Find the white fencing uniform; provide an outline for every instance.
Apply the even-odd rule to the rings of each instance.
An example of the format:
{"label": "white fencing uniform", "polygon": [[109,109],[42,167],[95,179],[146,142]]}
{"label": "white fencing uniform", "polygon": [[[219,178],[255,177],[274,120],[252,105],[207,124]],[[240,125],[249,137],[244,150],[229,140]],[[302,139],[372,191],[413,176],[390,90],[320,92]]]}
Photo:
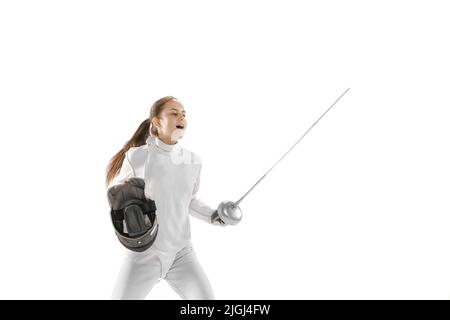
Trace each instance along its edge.
{"label": "white fencing uniform", "polygon": [[131,177],[139,177],[145,179],[145,196],[155,201],[157,209],[156,213],[159,225],[158,234],[151,248],[143,252],[136,252],[126,249],[126,254],[111,299],[144,299],[150,291],[156,282],[164,278],[182,299],[215,299],[212,289],[207,277],[197,259],[191,241],[189,214],[210,223],[211,216],[214,210],[196,197],[200,183],[201,159],[194,153],[180,146],[178,142],[173,145],[166,144],[156,137],[149,136],[144,146],[133,147],[128,150],[119,174],[111,183],[108,188]]}

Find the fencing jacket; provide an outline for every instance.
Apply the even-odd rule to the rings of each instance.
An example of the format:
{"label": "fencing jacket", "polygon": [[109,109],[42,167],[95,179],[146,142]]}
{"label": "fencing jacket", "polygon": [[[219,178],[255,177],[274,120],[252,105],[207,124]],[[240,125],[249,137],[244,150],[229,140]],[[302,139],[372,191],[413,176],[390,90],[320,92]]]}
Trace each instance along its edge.
{"label": "fencing jacket", "polygon": [[150,136],[144,145],[130,148],[127,152],[120,171],[108,187],[120,183],[131,177],[139,177],[145,179],[145,193],[146,197],[154,200],[157,208],[156,212],[159,225],[158,234],[152,248],[161,252],[174,252],[181,249],[191,239],[189,214],[210,223],[212,213],[216,210],[203,203],[196,195],[200,187],[201,158],[194,153],[180,146],[178,142],[172,145],[168,145],[156,137]]}

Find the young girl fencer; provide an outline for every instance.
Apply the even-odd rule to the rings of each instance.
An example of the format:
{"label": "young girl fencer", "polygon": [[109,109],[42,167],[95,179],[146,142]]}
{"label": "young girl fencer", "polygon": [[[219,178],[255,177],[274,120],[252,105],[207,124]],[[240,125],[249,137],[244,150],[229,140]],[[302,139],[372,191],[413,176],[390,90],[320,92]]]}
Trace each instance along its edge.
{"label": "young girl fencer", "polygon": [[106,182],[108,188],[114,185],[125,183],[132,177],[139,177],[145,180],[145,196],[155,202],[158,222],[158,233],[152,245],[146,251],[138,252],[126,249],[124,260],[113,290],[111,299],[144,299],[156,283],[164,278],[182,299],[216,299],[210,283],[196,256],[191,240],[189,214],[214,225],[225,226],[226,224],[217,214],[217,210],[210,207],[196,197],[200,183],[201,161],[199,156],[181,146],[178,141],[183,137],[187,127],[186,114],[183,104],[174,97],[168,96],[158,100],[152,105],[149,116],[138,128],[132,137],[111,160],[108,166]]}

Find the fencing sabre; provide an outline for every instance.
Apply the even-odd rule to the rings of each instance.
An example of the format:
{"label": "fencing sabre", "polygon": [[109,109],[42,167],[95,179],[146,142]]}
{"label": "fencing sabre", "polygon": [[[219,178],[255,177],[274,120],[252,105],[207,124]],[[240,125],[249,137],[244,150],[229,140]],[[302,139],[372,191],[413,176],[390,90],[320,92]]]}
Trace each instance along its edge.
{"label": "fencing sabre", "polygon": [[309,132],[342,97],[351,89],[347,88],[336,100],[322,115],[318,120],[314,122],[311,126],[295,143],[266,173],[236,202],[228,201],[224,201],[219,204],[217,211],[219,217],[227,224],[231,225],[235,225],[241,221],[242,217],[242,212],[239,205],[242,201],[267,175],[273,168],[277,166],[286,155],[306,136]]}

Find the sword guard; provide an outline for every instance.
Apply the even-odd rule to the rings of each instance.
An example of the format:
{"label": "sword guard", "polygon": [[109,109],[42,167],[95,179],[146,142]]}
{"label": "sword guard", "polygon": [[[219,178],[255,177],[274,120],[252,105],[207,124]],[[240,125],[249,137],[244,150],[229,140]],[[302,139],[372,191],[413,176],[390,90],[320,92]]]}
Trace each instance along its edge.
{"label": "sword guard", "polygon": [[235,225],[239,223],[241,221],[242,217],[242,212],[239,206],[234,203],[235,202],[229,201],[224,201],[220,203],[218,207],[217,212],[220,218],[228,225]]}

